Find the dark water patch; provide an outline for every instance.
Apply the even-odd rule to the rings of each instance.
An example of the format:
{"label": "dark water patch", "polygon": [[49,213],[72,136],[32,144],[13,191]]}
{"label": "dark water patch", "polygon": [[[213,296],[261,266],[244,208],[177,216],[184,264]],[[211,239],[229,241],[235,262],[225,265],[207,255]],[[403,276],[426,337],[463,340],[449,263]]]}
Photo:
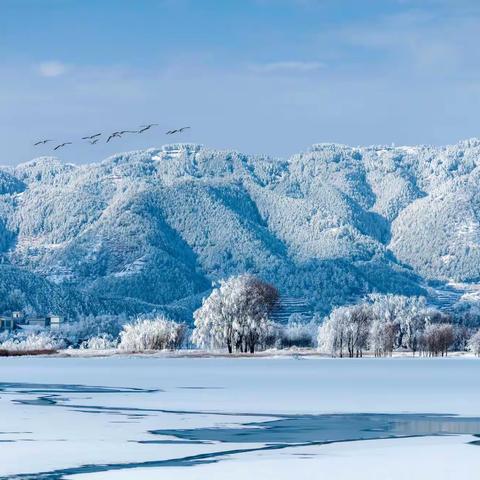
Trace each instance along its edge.
{"label": "dark water patch", "polygon": [[[77,384],[53,384],[31,383],[9,382],[0,382],[0,391],[10,395],[17,394],[28,396],[32,396],[36,395],[36,398],[26,398],[14,399],[13,403],[17,404],[35,406],[58,406],[71,408],[84,413],[108,413],[113,414],[135,416],[139,418],[147,415],[140,413],[122,413],[124,409],[120,407],[116,408],[81,405],[72,405],[68,403],[71,399],[61,394],[69,393],[74,394],[126,394],[136,393],[144,394],[162,392],[160,389],[148,389],[129,387],[114,387],[92,386]],[[129,412],[134,411],[142,412],[136,409],[129,410]],[[90,399],[93,397],[85,397],[82,399]],[[77,401],[81,399],[76,396]]]}
{"label": "dark water patch", "polygon": [[271,417],[272,418],[278,418],[289,417],[288,415],[245,412],[230,412],[206,411],[184,410],[160,409],[156,408],[126,407],[104,406],[98,405],[90,405],[68,404],[60,406],[66,407],[77,410],[81,409],[87,413],[108,413],[112,414],[115,412],[137,412],[182,415],[193,415],[206,416],[204,415],[231,417],[240,417],[263,418]]}
{"label": "dark water patch", "polygon": [[[94,406],[70,404],[63,404],[58,406],[62,407],[67,408],[77,412],[91,414],[105,414],[113,416],[125,416],[130,419],[138,419],[145,418],[149,417],[151,413],[164,413],[160,411],[155,409],[139,409],[128,407],[118,407],[102,406],[94,405]],[[131,413],[133,412],[143,412],[141,413]]]}
{"label": "dark water patch", "polygon": [[10,443],[27,442],[36,442],[37,440],[30,438],[20,438],[16,439],[0,439],[0,443]]}
{"label": "dark water patch", "polygon": [[[122,407],[99,405],[90,405],[67,403],[73,399],[58,394],[63,393],[114,393],[118,394],[129,393],[152,393],[165,392],[161,389],[147,389],[124,387],[101,387],[72,384],[45,384],[23,383],[0,383],[0,390],[12,394],[36,395],[43,393],[46,395],[40,395],[34,399],[17,399],[12,402],[27,405],[33,405],[48,406],[55,405],[59,407],[67,408],[86,413],[127,414],[140,416],[146,416],[151,413],[183,415],[211,415],[233,417],[231,416],[260,417],[270,417],[273,415],[247,412],[243,413],[219,412],[210,412],[190,410],[179,410],[152,408],[130,407]],[[203,387],[178,387],[181,388],[192,388],[199,389]],[[222,387],[204,387],[207,388],[224,388]],[[75,401],[82,399],[76,396]],[[93,397],[84,397],[88,400]],[[275,417],[283,416],[275,414]]]}
{"label": "dark water patch", "polygon": [[[52,406],[57,405],[59,400],[56,395],[49,395],[47,396],[40,396],[36,398],[32,399],[19,399],[13,400],[13,403],[18,404],[36,406]],[[65,400],[64,398],[60,400]]]}
{"label": "dark water patch", "polygon": [[[110,471],[127,470],[139,468],[181,467],[188,467],[218,462],[219,459],[238,454],[284,449],[292,446],[287,444],[285,445],[270,445],[261,447],[240,449],[235,449],[194,455],[172,459],[125,463],[99,464],[93,464],[54,470],[47,472],[42,472],[26,474],[21,474],[5,477],[0,477],[0,480],[62,480],[72,475],[98,473]],[[308,446],[306,445],[296,445],[299,446]]]}
{"label": "dark water patch", "polygon": [[[480,418],[466,418],[449,415],[421,414],[371,414],[367,413],[324,415],[288,415],[263,413],[217,412],[97,405],[86,405],[78,395],[87,393],[94,394],[152,393],[162,391],[133,388],[116,388],[79,385],[20,383],[0,383],[0,390],[9,394],[14,393],[25,396],[19,400],[13,400],[16,404],[62,408],[89,414],[101,414],[117,416],[117,420],[109,419],[111,423],[137,423],[142,417],[171,414],[183,417],[190,415],[212,416],[212,425],[215,417],[227,417],[230,424],[235,423],[233,427],[220,426],[204,428],[176,429],[156,429],[145,433],[154,434],[158,437],[135,442],[146,445],[205,444],[218,443],[222,451],[207,453],[199,453],[179,458],[156,460],[142,462],[91,464],[30,474],[21,474],[2,478],[25,480],[61,480],[70,475],[142,468],[189,466],[222,461],[233,455],[255,452],[356,441],[458,434],[471,434],[480,435]],[[201,390],[215,387],[185,386],[177,388]],[[297,453],[302,458],[308,458],[309,454]],[[480,445],[480,437],[471,444]],[[75,398],[74,404],[69,397]]]}
{"label": "dark water patch", "polygon": [[148,389],[129,387],[116,387],[90,386],[78,384],[48,384],[34,383],[12,382],[0,382],[0,391],[5,392],[22,393],[39,394],[43,393],[47,394],[60,393],[90,393],[94,394],[139,393],[149,393],[160,392],[163,390],[157,389]]}
{"label": "dark water patch", "polygon": [[[232,442],[238,444],[245,444],[245,448],[226,448],[222,451],[192,455],[180,458],[127,463],[93,464],[30,474],[21,474],[7,478],[21,480],[61,480],[70,475],[142,468],[179,467],[192,466],[225,460],[228,456],[254,452],[258,452],[367,440],[462,434],[471,434],[480,435],[480,418],[467,418],[448,415],[418,414],[336,414],[334,415],[309,415],[277,416],[274,420],[243,423],[236,428],[219,427],[211,428],[156,430],[149,432],[158,435],[167,435],[175,439],[161,439],[157,441],[139,441],[144,444],[174,444],[179,442],[201,444],[215,442],[227,445]],[[305,459],[309,454],[299,453]]]}
{"label": "dark water patch", "polygon": [[212,442],[193,440],[192,441],[186,440],[141,440],[139,441],[133,441],[131,442],[142,444],[148,444],[167,445],[171,445],[200,444],[204,445],[205,444],[211,444]]}
{"label": "dark water patch", "polygon": [[455,434],[480,434],[480,418],[467,418],[452,416],[412,414],[337,414],[335,415],[300,415],[280,418],[268,421],[246,423],[236,428],[222,427],[192,429],[160,430],[151,431],[152,434],[169,436],[187,440],[196,440],[235,443],[302,443],[316,441],[334,441],[380,439],[385,438],[407,436],[421,436]]}
{"label": "dark water patch", "polygon": [[[7,477],[0,477],[0,480],[64,480],[67,476],[82,474],[98,473],[110,471],[127,470],[139,468],[183,467],[190,467],[209,464],[216,463],[233,455],[260,452],[280,450],[292,448],[327,445],[338,442],[311,442],[302,444],[277,444],[258,447],[232,449],[216,452],[192,455],[175,459],[157,460],[141,462],[102,464],[93,464],[54,470],[47,472],[40,472],[32,474],[20,474]],[[350,442],[356,440],[350,439],[343,442]]]}
{"label": "dark water patch", "polygon": [[[476,440],[468,443],[471,445],[480,446],[480,440]],[[475,434],[474,437],[480,438],[480,434]]]}

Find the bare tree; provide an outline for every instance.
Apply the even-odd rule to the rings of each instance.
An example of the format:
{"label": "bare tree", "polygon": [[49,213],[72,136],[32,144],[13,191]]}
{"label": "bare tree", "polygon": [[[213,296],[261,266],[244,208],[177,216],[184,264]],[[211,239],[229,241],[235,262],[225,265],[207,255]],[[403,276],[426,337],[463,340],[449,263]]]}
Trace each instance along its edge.
{"label": "bare tree", "polygon": [[443,324],[433,324],[427,325],[424,335],[424,342],[427,353],[431,356],[448,356],[448,351],[454,340],[454,333],[453,326],[450,324],[441,323]]}

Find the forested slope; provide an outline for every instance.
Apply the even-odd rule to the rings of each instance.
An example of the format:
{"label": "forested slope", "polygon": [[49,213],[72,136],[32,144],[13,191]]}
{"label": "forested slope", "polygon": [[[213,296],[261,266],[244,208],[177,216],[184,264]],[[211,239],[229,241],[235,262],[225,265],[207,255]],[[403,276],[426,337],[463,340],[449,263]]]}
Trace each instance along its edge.
{"label": "forested slope", "polygon": [[285,160],[209,149],[196,145],[171,145],[161,148],[115,155],[99,163],[76,166],[51,157],[42,157],[16,167],[0,169],[0,289],[3,309],[26,308],[40,312],[55,310],[69,314],[119,312],[139,313],[164,306],[196,303],[213,281],[235,273],[252,272],[275,284],[285,296],[308,299],[313,309],[324,311],[373,291],[412,294],[424,293],[422,286],[429,281],[477,282],[480,277],[479,236],[479,177],[480,141],[471,140],[447,147],[351,147],[329,144],[314,145],[309,151]]}

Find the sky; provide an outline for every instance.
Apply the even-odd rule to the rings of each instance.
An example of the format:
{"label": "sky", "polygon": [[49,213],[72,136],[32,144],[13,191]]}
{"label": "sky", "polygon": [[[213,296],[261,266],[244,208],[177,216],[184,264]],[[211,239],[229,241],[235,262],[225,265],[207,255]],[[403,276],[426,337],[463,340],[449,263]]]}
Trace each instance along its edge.
{"label": "sky", "polygon": [[[215,148],[285,157],[321,142],[335,142],[353,145],[388,144],[448,144],[480,135],[480,3],[476,0],[65,0],[0,0],[0,164],[15,164],[53,153],[66,162],[81,163],[99,161],[119,151],[156,147],[173,142],[192,142]],[[106,144],[104,138],[93,146],[79,139],[83,136],[99,132],[136,129],[147,122],[160,124],[141,135],[128,134]],[[164,131],[184,126],[192,128],[174,136],[167,136]],[[35,148],[33,143],[46,137],[55,141]],[[52,146],[67,141],[74,143],[54,152]]]}

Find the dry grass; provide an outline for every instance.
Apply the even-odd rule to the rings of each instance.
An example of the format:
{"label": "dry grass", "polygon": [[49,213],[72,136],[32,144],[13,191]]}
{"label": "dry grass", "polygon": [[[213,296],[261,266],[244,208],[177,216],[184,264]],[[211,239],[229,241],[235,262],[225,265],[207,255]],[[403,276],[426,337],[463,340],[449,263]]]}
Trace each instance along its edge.
{"label": "dry grass", "polygon": [[57,353],[57,351],[53,349],[48,349],[26,350],[10,350],[0,349],[0,357],[11,357],[24,356],[45,355],[49,355]]}

